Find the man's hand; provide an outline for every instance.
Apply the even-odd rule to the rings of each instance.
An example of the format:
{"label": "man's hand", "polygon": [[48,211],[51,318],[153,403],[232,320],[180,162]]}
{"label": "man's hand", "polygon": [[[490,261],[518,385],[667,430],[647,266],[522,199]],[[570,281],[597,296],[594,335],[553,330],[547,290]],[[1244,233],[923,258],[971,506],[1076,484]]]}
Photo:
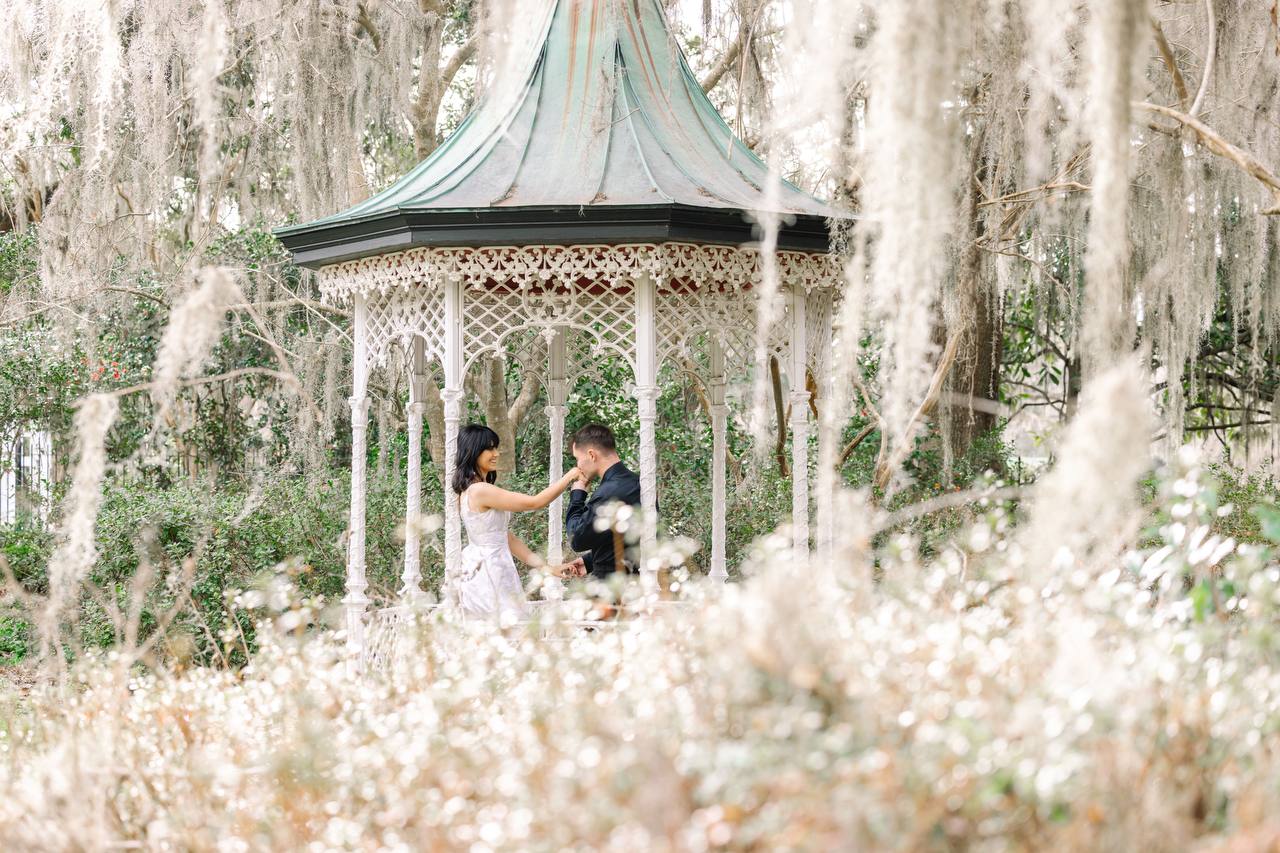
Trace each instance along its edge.
{"label": "man's hand", "polygon": [[580,476],[572,485],[572,490],[580,490],[585,492],[588,487],[588,479],[584,476]]}

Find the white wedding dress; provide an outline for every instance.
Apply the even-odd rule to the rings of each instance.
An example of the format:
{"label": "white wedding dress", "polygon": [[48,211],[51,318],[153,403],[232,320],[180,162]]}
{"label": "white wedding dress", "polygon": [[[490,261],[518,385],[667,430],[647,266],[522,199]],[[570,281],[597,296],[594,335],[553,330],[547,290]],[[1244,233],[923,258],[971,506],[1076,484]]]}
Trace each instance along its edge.
{"label": "white wedding dress", "polygon": [[454,584],[458,605],[467,617],[503,621],[526,618],[530,610],[508,542],[509,512],[491,508],[482,512],[473,512],[468,497],[469,488],[459,497],[461,517],[467,537],[467,545],[463,550],[460,570]]}

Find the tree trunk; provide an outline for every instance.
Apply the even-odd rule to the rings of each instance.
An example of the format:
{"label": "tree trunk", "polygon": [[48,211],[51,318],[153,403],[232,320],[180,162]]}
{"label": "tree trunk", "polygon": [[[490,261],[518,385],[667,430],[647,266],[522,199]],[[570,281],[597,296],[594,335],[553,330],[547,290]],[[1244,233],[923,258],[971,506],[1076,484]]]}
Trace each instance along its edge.
{"label": "tree trunk", "polygon": [[419,5],[423,18],[423,41],[417,95],[410,109],[409,120],[413,131],[416,157],[420,161],[433,152],[442,141],[437,131],[440,110],[443,99],[457,73],[477,52],[477,39],[475,33],[459,47],[444,65],[440,64],[443,37],[446,23],[444,5],[438,0],[420,0]]}
{"label": "tree trunk", "polygon": [[504,360],[495,356],[484,359],[481,367],[482,373],[477,389],[484,409],[488,426],[498,434],[502,452],[499,457],[499,473],[513,473],[517,468],[516,444],[516,433],[536,399],[539,385],[535,377],[525,376],[515,400],[509,399],[506,381]]}
{"label": "tree trunk", "polygon": [[988,179],[989,167],[984,153],[985,131],[970,136],[970,179],[967,183],[962,211],[962,225],[965,230],[956,262],[955,291],[948,310],[944,310],[944,328],[938,339],[945,341],[958,332],[960,336],[957,359],[947,379],[944,417],[949,421],[945,435],[950,459],[961,458],[969,451],[976,439],[996,427],[1003,342],[1003,316],[993,274],[981,243],[986,230],[980,203],[982,186]]}
{"label": "tree trunk", "polygon": [[438,3],[421,0],[420,7],[423,17],[423,28],[424,34],[419,76],[417,97],[411,109],[410,119],[413,130],[416,156],[419,161],[426,158],[439,144],[436,131],[437,119],[445,88],[445,84],[437,70],[440,66],[441,41],[444,30],[444,22]]}
{"label": "tree trunk", "polygon": [[428,372],[425,382],[424,407],[424,421],[427,426],[428,436],[424,446],[436,471],[437,479],[443,484],[445,456],[445,414],[441,391],[433,376]]}

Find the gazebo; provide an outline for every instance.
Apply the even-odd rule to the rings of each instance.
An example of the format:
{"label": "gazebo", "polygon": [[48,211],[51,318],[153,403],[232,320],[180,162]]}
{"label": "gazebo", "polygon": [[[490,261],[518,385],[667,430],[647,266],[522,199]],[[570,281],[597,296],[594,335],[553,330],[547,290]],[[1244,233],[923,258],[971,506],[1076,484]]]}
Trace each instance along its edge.
{"label": "gazebo", "polygon": [[[659,367],[702,346],[704,356],[694,369],[707,392],[713,432],[711,578],[726,579],[726,376],[756,363],[756,297],[766,276],[778,285],[780,317],[768,346],[788,366],[793,440],[793,527],[798,557],[809,551],[808,375],[824,378],[841,267],[829,252],[829,221],[845,215],[778,178],[735,136],[702,91],[668,29],[659,0],[542,0],[529,6],[536,28],[507,56],[473,112],[438,150],[388,189],[336,215],[276,232],[298,263],[317,270],[324,296],[353,306],[352,457],[351,512],[345,604],[350,643],[362,648],[366,607],[365,538],[367,391],[368,373],[396,347],[409,355],[408,464],[403,593],[419,592],[423,388],[429,368],[443,373],[446,483],[451,475],[468,369],[483,355],[513,357],[539,374],[547,394],[552,478],[563,472],[565,403],[579,376],[603,354],[619,357],[632,368],[639,423],[639,466],[645,522],[640,553],[652,555],[656,537],[656,430]],[[445,500],[446,577],[459,561],[462,533],[456,502]],[[559,500],[548,511],[549,559],[562,559],[562,508]],[[753,211],[780,217],[773,251],[762,251]]]}

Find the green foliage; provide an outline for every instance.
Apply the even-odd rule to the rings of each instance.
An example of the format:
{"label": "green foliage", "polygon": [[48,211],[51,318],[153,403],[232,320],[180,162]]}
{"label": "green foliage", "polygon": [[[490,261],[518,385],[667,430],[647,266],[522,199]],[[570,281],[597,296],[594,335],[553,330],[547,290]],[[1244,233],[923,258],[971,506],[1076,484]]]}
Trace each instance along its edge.
{"label": "green foliage", "polygon": [[0,556],[6,563],[16,579],[29,591],[42,593],[47,591],[47,580],[46,569],[53,550],[53,535],[51,531],[25,516],[20,516],[15,525],[0,525]]}
{"label": "green foliage", "polygon": [[1214,517],[1212,524],[1215,533],[1235,538],[1238,542],[1261,544],[1268,541],[1279,542],[1273,535],[1277,529],[1268,527],[1268,512],[1274,512],[1274,503],[1277,493],[1277,485],[1271,476],[1257,472],[1249,475],[1229,465],[1216,464],[1208,466],[1220,507],[1229,508]]}
{"label": "green foliage", "polygon": [[[1205,474],[1198,483],[1197,505],[1205,508],[1203,521],[1214,535],[1229,537],[1240,543],[1262,545],[1280,541],[1273,536],[1280,533],[1280,526],[1270,526],[1280,521],[1280,510],[1275,509],[1277,486],[1272,476],[1257,472],[1250,474],[1224,463],[1212,463],[1205,465]],[[1153,523],[1145,541],[1149,544],[1158,540],[1157,522],[1162,518],[1160,507],[1169,500],[1166,482],[1159,472],[1153,472],[1143,484],[1144,499],[1153,512]]]}
{"label": "green foliage", "polygon": [[0,615],[0,666],[11,666],[21,662],[31,654],[32,641],[32,627],[27,620],[17,615]]}
{"label": "green foliage", "polygon": [[37,273],[37,230],[33,227],[22,231],[0,232],[0,294],[8,294],[20,284],[34,280]]}
{"label": "green foliage", "polygon": [[[86,647],[104,647],[118,641],[118,626],[107,605],[112,600],[123,613],[140,563],[151,565],[156,578],[147,593],[141,626],[145,635],[180,594],[183,560],[195,558],[190,608],[177,618],[176,629],[194,639],[197,660],[208,662],[217,658],[214,639],[230,624],[227,592],[248,588],[282,564],[290,564],[300,591],[335,603],[343,593],[345,561],[342,539],[349,511],[347,479],[340,475],[317,485],[298,478],[268,485],[258,494],[209,489],[206,485],[186,482],[163,490],[140,483],[114,482],[107,487],[97,526],[98,556],[75,624],[79,642]],[[403,490],[375,487],[368,499],[368,550],[370,593],[375,602],[387,601],[395,595],[402,555]],[[0,528],[0,552],[25,589],[46,593],[53,534],[29,523]],[[0,621],[0,660],[10,648],[19,657],[27,648],[24,621]],[[427,547],[423,558],[427,587],[437,587],[442,570],[438,547]],[[438,509],[438,500],[427,500],[427,510]]]}
{"label": "green foliage", "polygon": [[[12,525],[0,525],[0,561],[27,592],[43,593],[47,591],[47,566],[54,545],[52,533],[29,517],[19,516],[17,523]],[[9,612],[0,612],[0,666],[8,666],[19,662],[31,652],[33,641],[33,630],[27,614],[22,614],[16,608]]]}
{"label": "green foliage", "polygon": [[35,424],[57,435],[67,434],[74,412],[74,403],[87,388],[91,381],[84,353],[76,347],[67,345],[52,328],[42,325],[33,325],[22,328],[12,329],[0,336],[0,448],[0,471],[12,462],[11,444],[27,425]]}
{"label": "green foliage", "polygon": [[1253,508],[1253,514],[1258,519],[1261,534],[1269,543],[1280,544],[1280,509],[1273,504],[1261,504]]}
{"label": "green foliage", "polygon": [[[251,585],[283,563],[296,573],[301,591],[333,602],[343,594],[349,441],[343,418],[326,452],[330,465],[303,478],[288,472],[250,484],[246,461],[264,446],[259,430],[268,421],[275,433],[264,464],[280,470],[290,442],[287,396],[273,379],[248,376],[185,389],[179,399],[193,415],[175,434],[211,477],[197,484],[170,462],[153,469],[136,454],[155,414],[145,394],[126,395],[108,446],[112,460],[135,459],[128,482],[113,472],[97,527],[100,558],[89,581],[98,592],[84,596],[80,636],[89,646],[111,643],[117,630],[109,603],[123,606],[131,581],[144,561],[160,574],[143,616],[146,628],[174,601],[173,581],[186,558],[195,557],[194,608],[179,626],[195,638],[198,658],[212,659],[220,630],[232,624],[225,593]],[[120,269],[111,282],[127,292],[106,300],[99,334],[76,347],[40,320],[0,333],[0,438],[35,423],[52,431],[65,460],[75,402],[83,393],[147,382],[168,315],[170,294],[159,278]],[[711,545],[711,431],[700,394],[685,374],[669,368],[662,377],[657,430],[661,535],[688,537],[702,543],[693,565],[707,569]],[[236,268],[249,299],[274,305],[268,323],[286,351],[304,351],[331,327],[311,309],[288,301],[295,295],[310,299],[309,284],[261,223],[222,235],[207,251],[207,261]],[[729,420],[728,558],[735,566],[756,539],[790,516],[791,480],[779,471],[772,450],[755,460],[751,437],[740,423]],[[402,429],[382,437],[371,430],[367,557],[371,598],[391,601],[401,582],[404,476],[407,439]],[[1029,297],[1012,305],[1004,345],[1008,405],[1034,404],[1017,383],[1051,389],[1055,408],[1065,401],[1068,366],[1056,350],[1061,306],[1042,306]],[[966,455],[944,467],[940,435],[924,431],[904,464],[910,485],[887,500],[889,510],[974,485],[990,472],[1007,481],[1022,481],[1021,471],[999,428],[977,440]],[[596,420],[613,427],[621,454],[633,467],[638,461],[639,426],[630,370],[621,359],[604,356],[570,394],[567,431]],[[1242,542],[1263,542],[1280,528],[1270,480],[1214,470],[1217,501],[1230,508],[1212,514],[1213,530]],[[29,521],[0,530],[0,552],[28,590],[45,591],[52,536]],[[207,367],[210,373],[276,365],[276,355],[246,318],[233,315]],[[517,434],[518,469],[503,485],[534,493],[547,483],[550,440],[539,402]],[[0,288],[7,291],[35,275],[36,233],[0,234]],[[916,538],[921,554],[931,554],[973,515],[965,508],[932,513],[897,529]],[[879,434],[873,431],[852,453],[841,471],[847,485],[870,488],[879,447]],[[546,547],[547,515],[540,512],[516,515],[512,528],[538,551]],[[436,590],[442,571],[439,534],[427,538],[422,557],[425,587]],[[0,657],[25,653],[25,622],[0,622]],[[440,514],[443,502],[438,473],[428,465],[424,477],[423,511]],[[874,342],[866,340],[860,366],[872,385],[878,367]],[[854,410],[841,445],[867,426],[871,413]],[[266,402],[270,416],[249,418],[240,406],[244,399]],[[380,441],[393,463],[387,477],[374,476]]]}

